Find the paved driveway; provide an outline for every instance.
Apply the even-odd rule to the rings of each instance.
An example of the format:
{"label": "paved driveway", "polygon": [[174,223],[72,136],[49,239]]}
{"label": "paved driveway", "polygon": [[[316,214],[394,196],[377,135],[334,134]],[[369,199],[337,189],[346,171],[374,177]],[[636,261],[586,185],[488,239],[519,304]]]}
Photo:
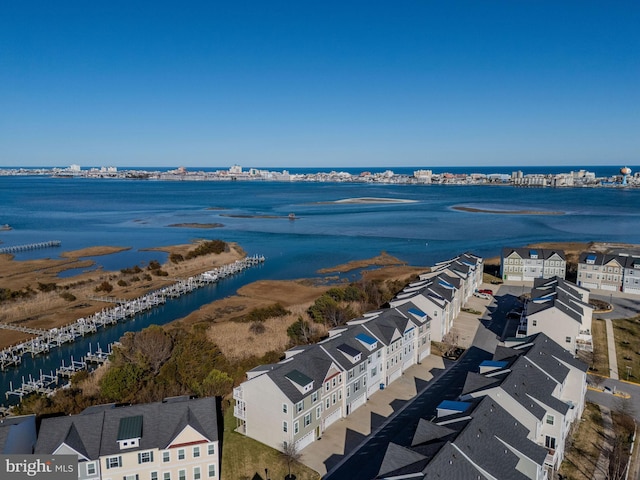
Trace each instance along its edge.
{"label": "paved driveway", "polygon": [[345,456],[352,452],[370,433],[378,430],[391,415],[397,411],[419,392],[423,390],[429,382],[443,373],[451,362],[446,362],[440,357],[431,355],[418,365],[414,365],[405,371],[403,375],[383,390],[378,391],[369,398],[366,403],[348,416],[334,423],[325,431],[320,439],[302,450],[301,462],[323,475],[334,466]]}

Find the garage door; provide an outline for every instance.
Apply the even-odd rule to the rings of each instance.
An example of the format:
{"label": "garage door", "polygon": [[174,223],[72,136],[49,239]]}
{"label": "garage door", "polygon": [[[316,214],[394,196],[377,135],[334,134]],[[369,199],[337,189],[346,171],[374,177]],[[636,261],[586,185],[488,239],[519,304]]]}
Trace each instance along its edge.
{"label": "garage door", "polygon": [[522,279],[523,278],[519,275],[507,275],[507,280],[510,281],[521,281]]}
{"label": "garage door", "polygon": [[390,384],[401,376],[401,370],[399,369],[395,371],[390,375],[388,383]]}
{"label": "garage door", "polygon": [[365,404],[366,400],[366,395],[363,394],[358,398],[351,403],[351,413],[357,409],[359,407]]}
{"label": "garage door", "polygon": [[341,407],[335,411],[328,415],[325,420],[324,426],[325,430],[329,426],[336,421],[341,418]]}
{"label": "garage door", "polygon": [[314,437],[314,431],[311,431],[305,435],[299,440],[295,443],[296,448],[299,452],[301,450],[313,442],[315,438]]}

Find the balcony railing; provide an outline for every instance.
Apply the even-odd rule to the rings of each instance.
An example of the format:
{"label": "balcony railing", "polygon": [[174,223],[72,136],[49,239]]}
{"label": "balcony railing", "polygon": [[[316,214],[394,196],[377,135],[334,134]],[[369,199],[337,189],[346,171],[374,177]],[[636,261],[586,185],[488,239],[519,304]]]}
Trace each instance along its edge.
{"label": "balcony railing", "polygon": [[238,404],[234,405],[234,417],[244,420],[246,420],[246,411],[244,407],[244,406],[243,402],[242,404]]}
{"label": "balcony railing", "polygon": [[590,352],[593,352],[593,346],[592,335],[580,334],[576,338],[576,347],[578,350],[582,350]]}
{"label": "balcony railing", "polygon": [[243,400],[243,391],[241,387],[235,387],[233,390],[233,398],[236,400]]}

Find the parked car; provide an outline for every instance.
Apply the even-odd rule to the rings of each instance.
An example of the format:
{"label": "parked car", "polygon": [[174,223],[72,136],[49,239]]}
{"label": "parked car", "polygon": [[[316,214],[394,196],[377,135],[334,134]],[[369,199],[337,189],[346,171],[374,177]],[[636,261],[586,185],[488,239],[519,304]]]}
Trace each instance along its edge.
{"label": "parked car", "polygon": [[475,291],[473,295],[479,298],[486,299],[491,299],[491,296],[485,293],[481,293],[480,291]]}
{"label": "parked car", "polygon": [[477,292],[487,294],[493,296],[493,290],[491,289],[481,289]]}

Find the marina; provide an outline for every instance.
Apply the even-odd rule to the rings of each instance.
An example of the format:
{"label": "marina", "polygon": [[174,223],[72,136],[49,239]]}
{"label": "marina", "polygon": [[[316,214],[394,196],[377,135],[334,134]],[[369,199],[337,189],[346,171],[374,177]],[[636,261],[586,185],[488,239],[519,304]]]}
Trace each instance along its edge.
{"label": "marina", "polygon": [[[0,324],[0,328],[23,331],[36,335],[34,339],[6,348],[0,352],[0,368],[5,371],[21,367],[25,358],[33,358],[41,354],[52,353],[58,347],[66,343],[72,343],[77,339],[97,332],[99,328],[118,324],[150,311],[166,303],[168,299],[177,299],[199,288],[216,283],[220,280],[234,275],[264,262],[266,257],[259,255],[254,255],[186,279],[180,280],[169,286],[132,300],[115,302],[116,306],[104,309],[91,316],[80,318],[74,323],[61,328],[46,330],[29,329],[5,323]],[[83,370],[88,370],[107,361],[116,340],[108,343],[105,351],[99,344],[94,352],[91,343],[87,351],[77,360],[72,356],[70,361],[62,358],[61,365],[48,375],[43,374],[41,369],[39,376],[31,374],[23,375],[15,386],[11,379],[5,391],[5,399],[20,399],[30,393],[50,394],[57,388],[63,387],[76,372]]]}

